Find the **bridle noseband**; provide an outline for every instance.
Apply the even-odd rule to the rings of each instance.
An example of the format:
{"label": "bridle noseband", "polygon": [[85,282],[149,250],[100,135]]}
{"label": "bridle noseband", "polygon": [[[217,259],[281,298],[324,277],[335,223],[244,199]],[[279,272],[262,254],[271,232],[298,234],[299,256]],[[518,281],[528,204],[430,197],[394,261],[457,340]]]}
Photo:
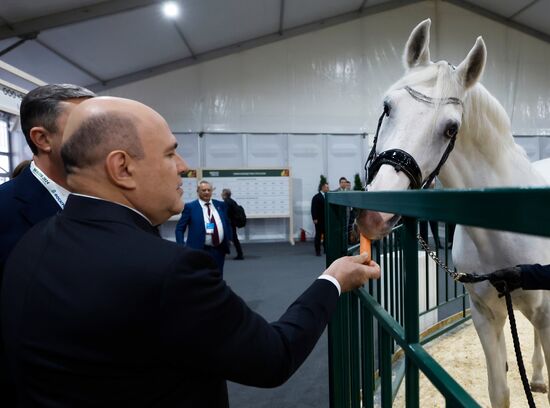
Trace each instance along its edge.
{"label": "bridle noseband", "polygon": [[[391,165],[397,172],[401,171],[410,179],[410,189],[423,189],[428,188],[433,180],[439,173],[441,168],[446,161],[454,146],[456,139],[456,133],[451,137],[448,145],[435,170],[427,177],[423,180],[420,168],[414,158],[408,153],[400,149],[392,149],[384,151],[379,154],[376,153],[377,142],[379,133],[384,117],[389,116],[389,109],[384,105],[384,110],[378,121],[378,124],[372,148],[365,164],[366,178],[366,187],[370,184],[378,172],[381,166],[385,164]],[[406,86],[404,89],[417,101],[435,106],[436,105],[450,104],[463,105],[462,101],[456,97],[442,98],[432,98]]]}

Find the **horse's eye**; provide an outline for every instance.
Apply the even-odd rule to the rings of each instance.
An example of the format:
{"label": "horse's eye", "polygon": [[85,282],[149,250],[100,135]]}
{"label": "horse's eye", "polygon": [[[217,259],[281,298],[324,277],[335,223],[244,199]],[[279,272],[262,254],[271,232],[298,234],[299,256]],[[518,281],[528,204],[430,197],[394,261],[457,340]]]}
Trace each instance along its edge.
{"label": "horse's eye", "polygon": [[458,125],[456,124],[452,124],[448,126],[445,132],[445,136],[451,138],[455,137],[458,131]]}
{"label": "horse's eye", "polygon": [[384,111],[386,115],[386,116],[390,116],[389,115],[391,111],[391,106],[389,102],[388,101],[384,101]]}

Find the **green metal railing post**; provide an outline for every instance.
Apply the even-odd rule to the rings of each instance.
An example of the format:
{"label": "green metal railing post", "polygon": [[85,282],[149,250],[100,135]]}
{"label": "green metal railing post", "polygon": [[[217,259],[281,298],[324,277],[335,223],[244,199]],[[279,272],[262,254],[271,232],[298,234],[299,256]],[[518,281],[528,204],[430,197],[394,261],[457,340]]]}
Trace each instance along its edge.
{"label": "green metal railing post", "polygon": [[[417,222],[415,218],[404,217],[404,240],[403,245],[404,249],[405,287],[404,299],[405,307],[404,325],[405,333],[405,341],[409,344],[419,342],[419,300],[418,295],[419,291],[418,274],[418,258],[417,241],[416,237],[417,233]],[[415,408],[419,407],[419,372],[418,368],[409,357],[406,357],[405,363],[406,393],[406,404],[407,408]]]}
{"label": "green metal railing post", "polygon": [[[338,301],[337,310],[328,327],[329,366],[334,368],[329,371],[329,395],[331,408],[350,406],[351,397],[350,380],[351,376],[350,365],[350,326],[349,322],[350,316],[350,303],[349,294],[343,294]],[[347,222],[345,222],[346,208],[338,205],[329,204],[327,199],[326,204],[325,219],[326,231],[331,233],[325,235],[326,259],[327,268],[335,260],[346,253],[348,240],[343,238],[347,236]]]}

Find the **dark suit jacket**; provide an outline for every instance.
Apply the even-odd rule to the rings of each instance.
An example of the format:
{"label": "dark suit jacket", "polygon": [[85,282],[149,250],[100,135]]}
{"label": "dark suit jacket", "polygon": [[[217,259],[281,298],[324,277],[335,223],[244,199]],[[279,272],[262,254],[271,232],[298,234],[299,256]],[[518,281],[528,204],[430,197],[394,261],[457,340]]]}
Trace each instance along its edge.
{"label": "dark suit jacket", "polygon": [[[17,178],[0,185],[0,288],[6,260],[11,251],[23,235],[34,225],[40,221],[55,214],[61,209],[47,190],[32,174],[28,166]],[[0,328],[0,405],[10,406],[14,404],[11,399],[15,397],[13,384],[7,381],[6,364]]]}
{"label": "dark suit jacket", "polygon": [[63,212],[34,227],[17,245],[7,263],[2,297],[4,308],[2,319],[7,350],[16,378],[22,407],[224,407],[228,405],[226,380],[261,387],[274,387],[286,381],[310,353],[336,307],[338,291],[331,282],[318,279],[294,302],[278,321],[270,324],[250,309],[223,281],[212,258],[205,251],[196,251],[161,238],[143,217],[129,209],[110,202],[71,195]]}
{"label": "dark suit jacket", "polygon": [[317,194],[313,196],[311,204],[311,215],[313,220],[317,219],[319,227],[324,227],[325,223],[325,199],[322,193],[318,192]]}
{"label": "dark suit jacket", "polygon": [[[176,242],[190,247],[194,249],[203,249],[205,241],[206,235],[203,212],[203,210],[198,199],[185,204],[184,209],[176,227]],[[227,208],[224,202],[212,199],[212,202],[220,216],[223,225],[224,233],[224,239],[220,244],[225,252],[229,254],[229,242],[232,238],[231,225],[227,213]],[[184,234],[187,228],[189,229],[186,242]]]}
{"label": "dark suit jacket", "polygon": [[30,229],[33,225],[46,218],[55,214],[61,210],[59,206],[44,186],[32,174],[28,166],[18,177],[0,185],[0,280],[4,265],[9,254],[22,235]]}

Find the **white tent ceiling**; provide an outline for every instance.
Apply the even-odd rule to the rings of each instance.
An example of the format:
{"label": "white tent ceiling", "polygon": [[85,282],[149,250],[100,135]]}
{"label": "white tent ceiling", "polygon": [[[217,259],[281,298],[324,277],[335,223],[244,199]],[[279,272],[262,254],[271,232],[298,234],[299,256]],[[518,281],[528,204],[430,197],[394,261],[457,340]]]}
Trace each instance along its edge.
{"label": "white tent ceiling", "polygon": [[[3,0],[0,12],[0,59],[47,82],[66,82],[89,86],[96,90],[110,88],[217,57],[387,10],[418,2],[418,0],[177,0],[183,10],[177,20],[168,20],[161,14],[161,2],[152,0],[116,0],[99,2],[95,0]],[[430,0],[448,2],[508,25],[550,43],[550,27],[547,23],[550,12],[550,0]],[[19,78],[1,71],[0,78],[28,89],[34,86]]]}

